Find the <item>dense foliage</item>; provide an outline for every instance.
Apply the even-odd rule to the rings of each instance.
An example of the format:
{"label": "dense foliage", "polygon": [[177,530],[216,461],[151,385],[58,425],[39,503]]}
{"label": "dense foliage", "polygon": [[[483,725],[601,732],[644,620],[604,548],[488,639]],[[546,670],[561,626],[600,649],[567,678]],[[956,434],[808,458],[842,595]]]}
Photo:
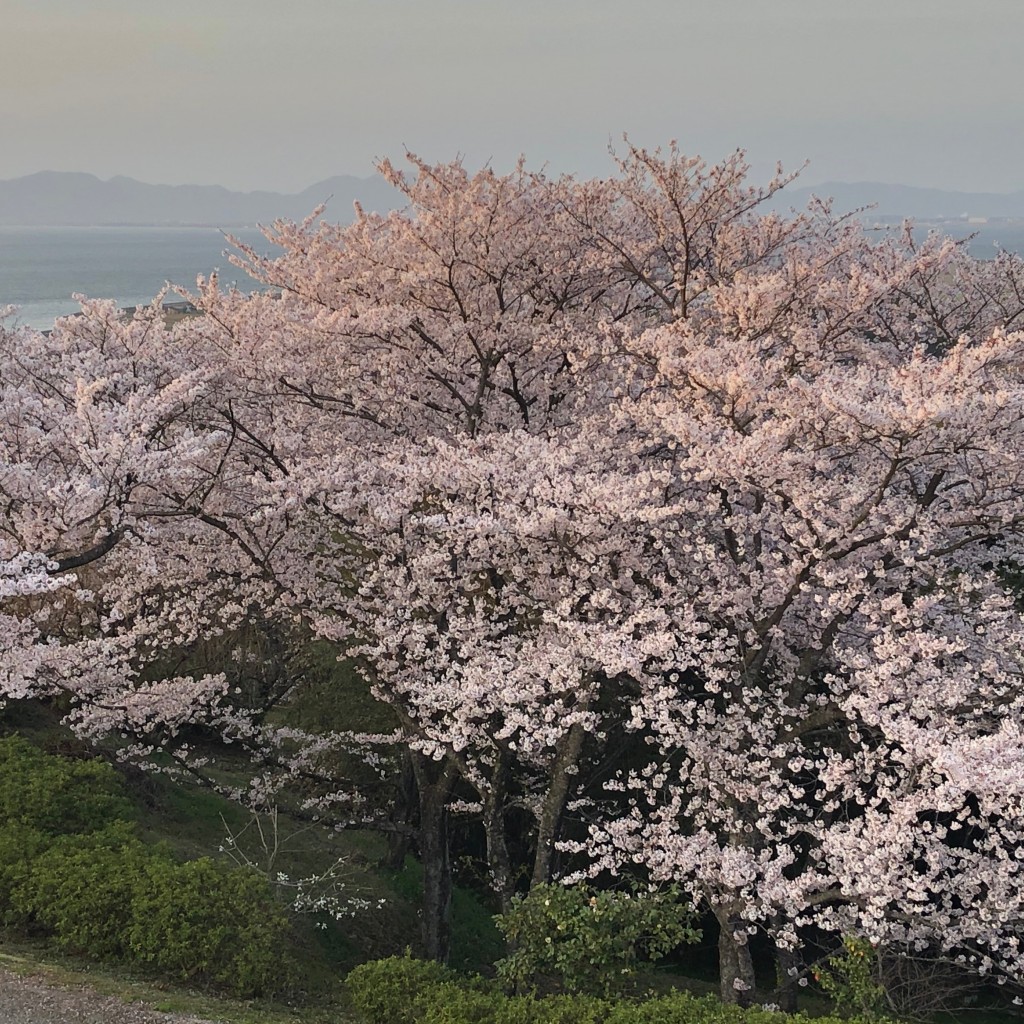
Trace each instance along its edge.
{"label": "dense foliage", "polygon": [[[802,1024],[811,1020],[801,1016],[784,1016],[770,1009],[729,1006],[711,997],[700,998],[681,992],[635,1001],[613,1001],[584,995],[547,997],[511,996],[481,979],[461,979],[435,964],[398,957],[362,965],[351,972],[346,981],[354,1008],[366,1024],[780,1024],[784,1021]],[[816,1018],[818,1024],[838,1024],[839,1017]],[[860,1018],[844,1018],[853,1024]]]}
{"label": "dense foliage", "polygon": [[[119,817],[130,809],[108,765],[98,761],[75,761],[46,755],[20,739],[0,739],[0,809],[13,812],[0,820],[0,924],[50,938],[59,949],[99,960],[128,962],[153,969],[162,976],[217,986],[239,996],[286,992],[298,985],[302,975],[294,952],[295,936],[281,907],[275,903],[265,878],[206,859],[178,863],[161,847],[147,846],[137,838],[132,822]],[[62,822],[53,813],[77,798],[79,807]],[[38,804],[26,804],[15,787],[40,796]],[[66,791],[50,788],[61,780],[69,785]]]}
{"label": "dense foliage", "polygon": [[97,830],[120,819],[129,819],[131,807],[111,766],[100,760],[87,760],[50,756],[24,739],[15,736],[0,739],[0,822],[7,826],[19,825],[51,835],[80,833]]}
{"label": "dense foliage", "polygon": [[498,978],[516,992],[532,991],[539,982],[555,983],[569,993],[599,993],[606,996],[632,988],[638,964],[655,962],[685,942],[697,941],[700,932],[693,930],[690,909],[679,902],[678,893],[639,893],[594,890],[587,887],[546,884],[535,886],[525,897],[515,899],[510,910],[496,919],[499,929],[508,942],[510,953],[496,964]]}
{"label": "dense foliage", "polygon": [[[155,307],[125,320],[110,303],[89,302],[47,336],[19,328],[0,332],[0,689],[12,696],[61,697],[83,736],[127,735],[122,754],[163,770],[204,773],[214,738],[251,761],[249,784],[225,788],[257,808],[282,799],[330,824],[375,826],[416,847],[423,865],[425,951],[447,957],[453,814],[474,821],[489,884],[506,912],[518,889],[565,876],[639,875],[646,884],[674,883],[717,922],[723,998],[745,1002],[755,983],[750,941],[760,935],[775,951],[783,978],[805,978],[809,935],[935,954],[985,973],[1024,977],[1022,618],[1006,581],[1024,559],[1024,269],[1016,257],[976,263],[950,242],[868,234],[821,203],[787,216],[760,211],[788,179],[751,187],[740,154],[712,167],[671,147],[666,153],[629,148],[614,178],[590,182],[411,161],[412,175],[381,165],[409,206],[386,217],[360,212],[353,226],[278,223],[267,235],[281,250],[273,259],[241,246],[239,259],[269,290],[249,297],[201,281],[193,300],[205,315],[166,330]],[[309,683],[305,653],[314,637],[355,668],[384,715],[381,729],[289,716]]]}

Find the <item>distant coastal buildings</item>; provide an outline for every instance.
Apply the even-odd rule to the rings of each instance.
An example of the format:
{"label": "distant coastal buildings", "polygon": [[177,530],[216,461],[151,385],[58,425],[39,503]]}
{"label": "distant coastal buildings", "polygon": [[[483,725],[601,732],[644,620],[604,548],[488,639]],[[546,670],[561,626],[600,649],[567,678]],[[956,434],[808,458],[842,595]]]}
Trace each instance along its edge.
{"label": "distant coastal buildings", "polygon": [[[160,305],[165,314],[177,314],[183,316],[198,315],[200,311],[194,304],[188,301],[182,300],[181,301],[165,302]],[[124,307],[122,311],[127,315],[134,315],[139,307],[133,306]]]}
{"label": "distant coastal buildings", "polygon": [[[161,306],[165,322],[168,326],[188,317],[200,315],[201,311],[191,302],[186,300],[163,302]],[[126,319],[134,316],[139,307],[135,306],[122,307],[120,311]],[[49,336],[52,332],[52,328],[39,331],[42,335]],[[79,317],[85,315],[81,312],[74,312],[66,315],[73,317]]]}

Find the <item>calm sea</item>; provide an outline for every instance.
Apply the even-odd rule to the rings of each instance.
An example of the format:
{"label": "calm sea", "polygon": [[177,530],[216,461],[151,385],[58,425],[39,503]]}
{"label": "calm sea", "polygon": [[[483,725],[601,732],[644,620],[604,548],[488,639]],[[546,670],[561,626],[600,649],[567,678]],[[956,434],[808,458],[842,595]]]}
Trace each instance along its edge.
{"label": "calm sea", "polygon": [[[223,252],[229,247],[224,235],[215,228],[86,227],[0,227],[0,307],[13,303],[20,308],[18,321],[40,329],[50,328],[57,317],[76,311],[80,307],[71,297],[74,292],[97,298],[114,298],[122,307],[149,303],[167,281],[192,289],[197,276],[219,268],[222,284],[236,283],[241,290],[251,290],[259,286],[229,263]],[[271,248],[257,229],[231,230],[232,235],[266,253]]]}
{"label": "calm sea", "polygon": [[959,240],[971,237],[968,243],[968,251],[975,257],[981,259],[993,258],[1000,250],[1024,255],[1024,222],[1018,220],[1013,222],[976,225],[970,225],[963,222],[942,222],[936,225],[921,225],[915,231],[915,236],[922,236],[932,230]]}
{"label": "calm sea", "polygon": [[[19,321],[42,330],[51,327],[55,318],[79,309],[70,295],[77,293],[100,298],[114,298],[123,306],[149,303],[166,282],[193,288],[197,275],[219,268],[223,284],[235,283],[241,290],[251,290],[259,286],[227,261],[224,251],[228,246],[223,234],[215,228],[160,228],[140,227],[58,228],[0,227],[0,307],[13,303],[20,308]],[[1024,225],[982,226],[974,228],[978,236],[969,244],[973,254],[981,258],[993,256],[997,245],[1014,252],[1024,252]],[[271,248],[256,229],[238,229],[231,232],[263,253]],[[970,230],[962,225],[948,226],[953,237],[964,237]]]}

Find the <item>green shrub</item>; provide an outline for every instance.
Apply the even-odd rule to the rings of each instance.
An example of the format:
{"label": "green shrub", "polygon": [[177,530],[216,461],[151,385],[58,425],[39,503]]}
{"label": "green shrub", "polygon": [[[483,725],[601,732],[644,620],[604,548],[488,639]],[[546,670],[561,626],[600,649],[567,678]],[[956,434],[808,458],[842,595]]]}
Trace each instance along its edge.
{"label": "green shrub", "polygon": [[350,973],[347,983],[352,1003],[364,1024],[865,1024],[863,1017],[842,1022],[834,1017],[811,1019],[799,1015],[789,1016],[760,1007],[744,1008],[725,1005],[712,996],[696,997],[683,991],[641,1001],[611,1000],[583,995],[509,996],[479,977],[464,978],[436,963],[411,959],[408,955],[361,965]]}
{"label": "green shrub", "polygon": [[745,1008],[724,1004],[714,996],[695,996],[687,992],[676,992],[634,1003],[620,1002],[611,1009],[604,1024],[865,1024],[860,1017],[842,1021],[835,1017],[808,1018],[800,1014],[790,1015],[756,1006]]}
{"label": "green shrub", "polygon": [[267,881],[253,872],[216,864],[208,859],[176,864],[164,847],[142,844],[128,819],[131,809],[111,768],[102,762],[79,762],[45,754],[20,738],[0,739],[0,923],[49,936],[59,949],[101,960],[124,960],[147,965],[166,975],[217,985],[240,997],[286,991],[296,985],[300,974],[295,959],[283,951],[293,939],[284,911],[273,899]]}
{"label": "green shrub", "polygon": [[606,1000],[584,995],[555,995],[540,999],[527,996],[506,997],[495,1018],[501,1024],[568,1024],[604,1024],[613,1005]]}
{"label": "green shrub", "polygon": [[348,976],[346,983],[353,1007],[366,1024],[603,1024],[613,1004],[601,999],[580,995],[537,998],[530,996],[507,996],[495,983],[476,976],[461,976],[436,962],[413,959],[408,955],[359,965]]}
{"label": "green shrub", "polygon": [[452,979],[453,973],[437,962],[416,959],[407,953],[404,957],[396,956],[359,965],[347,975],[346,985],[353,1006],[368,1024],[411,1024],[422,1019],[417,1003],[418,997],[428,989],[437,987]]}
{"label": "green shrub", "polygon": [[212,982],[242,997],[289,990],[298,983],[298,963],[285,951],[295,940],[283,910],[273,901],[267,881],[255,872],[222,866],[207,858],[179,864],[153,857],[145,863],[134,890],[131,924],[127,935],[127,949],[132,960],[150,965],[163,973],[185,979]]}
{"label": "green shrub", "polygon": [[414,1018],[424,1024],[492,1024],[496,1019],[503,1000],[500,992],[464,985],[454,980],[426,988],[417,997],[413,1005],[418,1015]]}
{"label": "green shrub", "polygon": [[128,902],[125,873],[120,866],[120,854],[112,855],[132,838],[132,826],[124,820],[132,811],[110,766],[100,761],[79,761],[47,754],[18,736],[0,739],[0,919],[5,925],[38,930],[53,935],[62,948],[111,957],[120,946],[113,933],[125,925]]}
{"label": "green shrub", "polygon": [[251,872],[221,866],[208,859],[176,864],[162,848],[147,847],[134,837],[129,823],[116,823],[101,832],[59,838],[24,867],[10,895],[7,921],[48,934],[60,949],[100,960],[124,960],[149,966],[167,976],[214,984],[242,997],[289,990],[298,982],[298,966],[284,950],[293,939],[283,911],[273,900],[266,880]]}
{"label": "green shrub", "polygon": [[145,865],[161,856],[144,846],[134,835],[132,826],[125,822],[117,822],[91,834],[60,837],[31,861],[30,869],[11,895],[10,908],[19,919],[52,935],[54,943],[63,950],[102,960],[123,960],[128,952],[126,939],[134,914],[134,899]]}
{"label": "green shrub", "polygon": [[94,831],[118,819],[129,819],[132,815],[131,805],[124,795],[118,777],[107,763],[98,760],[78,761],[47,754],[17,736],[0,739],[0,821],[9,824],[19,824],[53,835]]}
{"label": "green shrub", "polygon": [[[755,1011],[732,1006],[726,1006],[712,996],[697,997],[685,992],[676,992],[647,1000],[639,1003],[620,1003],[609,1014],[606,1024],[746,1024],[749,1014]],[[782,1020],[791,1020],[773,1015],[770,1019],[775,1024]]]}
{"label": "green shrub", "polygon": [[581,995],[538,998],[530,996],[509,996],[494,988],[461,986],[453,981],[424,990],[418,997],[415,1004],[418,1015],[415,1020],[424,1024],[602,1024],[607,1018],[611,1004],[601,999]]}
{"label": "green shrub", "polygon": [[827,994],[831,996],[840,1010],[859,1014],[868,1020],[885,1019],[887,1007],[886,991],[879,978],[879,951],[865,939],[850,936],[843,939],[843,950],[829,958],[825,967],[815,974],[815,978]]}
{"label": "green shrub", "polygon": [[691,926],[692,914],[675,892],[633,894],[594,890],[581,886],[543,885],[535,887],[527,896],[517,899],[509,912],[495,920],[513,951],[496,965],[500,979],[516,991],[533,989],[540,978],[555,979],[565,991],[609,994],[627,989],[633,982],[640,958],[655,961],[682,943],[699,940],[699,933]]}
{"label": "green shrub", "polygon": [[51,836],[17,822],[0,826],[0,925],[23,927],[29,923],[22,911],[16,909],[13,903],[14,894],[26,884],[31,875],[34,861],[53,841]]}

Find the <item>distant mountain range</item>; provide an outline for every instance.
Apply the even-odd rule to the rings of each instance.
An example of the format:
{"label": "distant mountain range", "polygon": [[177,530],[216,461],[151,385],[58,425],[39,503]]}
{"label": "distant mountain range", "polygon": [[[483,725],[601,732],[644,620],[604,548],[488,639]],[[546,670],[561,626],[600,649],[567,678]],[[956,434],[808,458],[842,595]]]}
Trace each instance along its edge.
{"label": "distant mountain range", "polygon": [[[326,219],[338,222],[351,221],[353,200],[358,199],[366,209],[383,212],[404,205],[403,198],[380,177],[360,178],[342,175],[319,182],[294,195],[265,191],[237,192],[218,186],[178,185],[150,185],[124,176],[103,181],[92,174],[47,171],[0,182],[0,225],[50,226],[123,225],[210,225],[221,227],[266,224],[277,218],[300,220],[322,202],[328,201]],[[1007,194],[957,192],[890,184],[830,182],[784,190],[774,198],[774,209],[803,208],[812,194],[834,198],[837,211],[845,212],[873,204],[869,217],[886,218],[907,217],[924,220],[951,220],[963,217],[1024,219],[1024,191]]]}
{"label": "distant mountain range", "polygon": [[234,192],[220,186],[181,185],[151,185],[126,177],[115,177],[105,182],[92,174],[46,171],[0,182],[0,225],[49,226],[145,225],[212,225],[220,228],[268,223],[278,218],[300,220],[321,203],[327,201],[326,219],[344,223],[353,219],[353,200],[359,200],[367,210],[387,211],[403,205],[402,197],[380,177],[362,178],[341,175],[317,183],[297,194],[283,194],[266,191]]}
{"label": "distant mountain range", "polygon": [[1007,194],[962,192],[871,182],[850,183],[840,182],[827,182],[817,185],[785,189],[777,195],[773,204],[777,209],[804,208],[812,194],[822,198],[832,197],[836,212],[847,212],[867,206],[874,206],[867,217],[889,218],[906,217],[914,219],[943,221],[964,218],[992,218],[1024,219],[1024,190]]}

